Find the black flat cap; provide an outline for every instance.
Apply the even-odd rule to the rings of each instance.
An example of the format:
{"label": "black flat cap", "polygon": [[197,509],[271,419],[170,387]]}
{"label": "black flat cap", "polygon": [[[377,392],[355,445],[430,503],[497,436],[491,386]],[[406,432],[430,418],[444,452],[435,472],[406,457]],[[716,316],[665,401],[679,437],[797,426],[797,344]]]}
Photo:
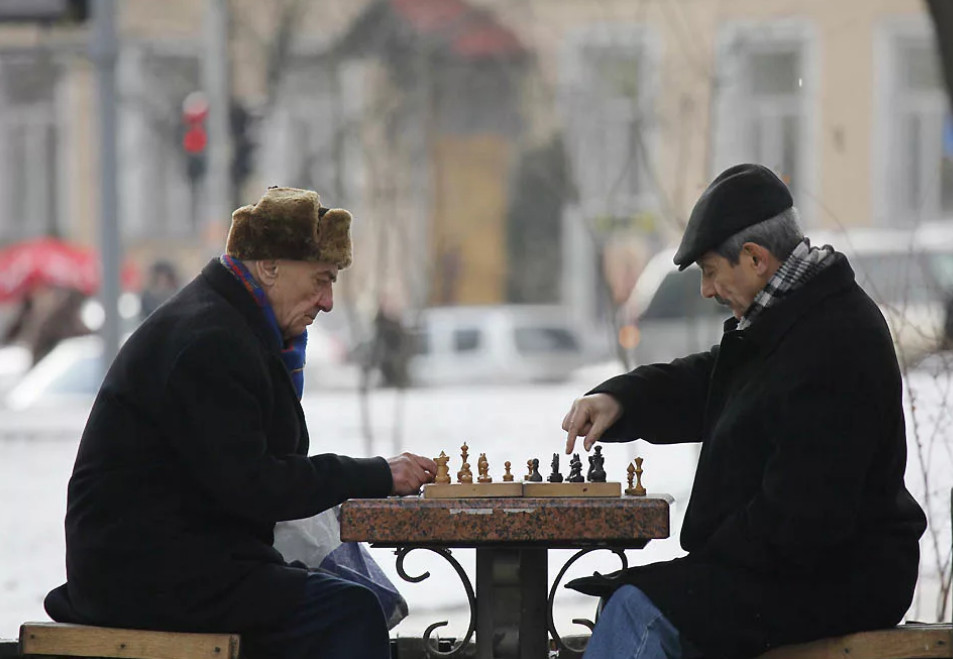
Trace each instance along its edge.
{"label": "black flat cap", "polygon": [[695,204],[674,260],[679,270],[683,270],[696,261],[705,253],[717,247],[726,239],[745,228],[771,218],[793,206],[793,199],[786,185],[768,168],[755,164],[741,164],[727,169],[713,181]]}

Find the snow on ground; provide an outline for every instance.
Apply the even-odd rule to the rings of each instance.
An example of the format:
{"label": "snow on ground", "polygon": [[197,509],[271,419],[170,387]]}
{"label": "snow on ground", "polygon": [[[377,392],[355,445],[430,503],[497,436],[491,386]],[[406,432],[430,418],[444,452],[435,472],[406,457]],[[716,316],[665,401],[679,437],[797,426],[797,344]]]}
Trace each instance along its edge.
{"label": "snow on ground", "polygon": [[[304,405],[312,438],[312,451],[364,455],[392,455],[404,449],[433,457],[442,450],[451,456],[451,467],[459,461],[459,446],[466,440],[472,454],[487,453],[493,475],[501,473],[503,460],[511,460],[515,474],[530,456],[547,466],[552,453],[563,451],[565,436],[559,425],[572,400],[594,383],[588,382],[541,386],[420,389],[403,392],[380,390],[371,392],[366,411],[355,391],[306,393]],[[17,416],[0,417],[0,637],[15,637],[22,621],[47,619],[41,604],[46,592],[63,581],[65,491],[82,425],[83,414],[62,414],[65,426],[36,431],[25,437],[17,433]],[[916,394],[916,433],[911,423],[908,483],[920,502],[928,501],[932,527],[924,539],[921,584],[911,617],[922,620],[935,620],[936,548],[949,568],[950,540],[949,492],[953,479],[953,413],[950,409],[949,378],[917,374],[909,380]],[[604,446],[609,480],[625,481],[625,465],[638,454],[645,459],[643,482],[650,492],[667,493],[674,498],[671,538],[650,543],[644,550],[626,552],[630,565],[671,558],[682,554],[676,539],[689,492],[696,458],[695,446],[655,447],[641,442]],[[434,621],[449,620],[450,626],[439,631],[445,637],[464,633],[468,616],[463,588],[449,564],[427,551],[409,554],[404,567],[413,576],[429,570],[433,576],[417,584],[403,582],[396,573],[392,549],[372,548],[376,560],[406,596],[412,612],[391,634],[417,636]],[[556,599],[557,630],[564,635],[583,631],[569,621],[574,618],[592,618],[595,600],[562,590]],[[594,552],[572,566],[562,583],[576,576],[618,568],[618,559],[608,552]],[[572,551],[550,551],[549,568],[552,580]],[[474,550],[460,549],[452,552],[474,579]],[[372,440],[367,443],[361,420],[367,412]]]}

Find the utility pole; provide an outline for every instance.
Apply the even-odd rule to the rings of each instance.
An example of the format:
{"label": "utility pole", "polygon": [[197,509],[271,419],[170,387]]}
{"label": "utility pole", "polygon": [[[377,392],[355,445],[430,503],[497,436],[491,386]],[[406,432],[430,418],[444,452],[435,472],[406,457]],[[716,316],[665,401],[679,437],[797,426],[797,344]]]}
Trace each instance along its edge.
{"label": "utility pole", "polygon": [[100,156],[100,250],[102,265],[102,279],[101,294],[105,317],[101,332],[103,343],[103,359],[107,370],[118,351],[120,338],[118,307],[119,287],[119,265],[121,246],[117,217],[116,77],[115,73],[118,50],[115,21],[116,5],[115,0],[94,0],[92,39],[90,46],[90,56],[95,65],[99,100]]}
{"label": "utility pole", "polygon": [[[230,74],[228,44],[229,16],[228,0],[205,0],[204,36],[205,52],[203,74],[203,86],[208,99],[209,111],[207,122],[208,134],[208,150],[206,175],[205,216],[206,224],[226,226],[232,210],[231,170],[232,144],[230,125]],[[217,236],[217,232],[211,231],[208,235]],[[208,247],[221,248],[220,244]]]}

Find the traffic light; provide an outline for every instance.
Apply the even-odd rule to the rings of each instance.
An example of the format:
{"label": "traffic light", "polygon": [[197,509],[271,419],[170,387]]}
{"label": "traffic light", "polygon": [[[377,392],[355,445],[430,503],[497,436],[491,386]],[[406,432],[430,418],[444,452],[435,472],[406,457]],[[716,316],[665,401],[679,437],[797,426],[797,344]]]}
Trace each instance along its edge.
{"label": "traffic light", "polygon": [[207,99],[204,93],[200,91],[191,92],[185,99],[182,108],[183,127],[182,140],[182,147],[186,160],[186,173],[189,179],[194,183],[203,177],[206,169],[206,154],[208,142],[208,137],[205,123],[208,116],[209,107]]}

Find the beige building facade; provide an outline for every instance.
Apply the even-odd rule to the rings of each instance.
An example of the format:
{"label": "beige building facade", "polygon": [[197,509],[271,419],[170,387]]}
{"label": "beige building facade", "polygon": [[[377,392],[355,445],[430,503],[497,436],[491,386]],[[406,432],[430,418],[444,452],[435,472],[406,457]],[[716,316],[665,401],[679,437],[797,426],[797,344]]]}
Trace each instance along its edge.
{"label": "beige building facade", "polygon": [[[559,301],[590,317],[609,314],[611,302],[623,297],[647,256],[678,237],[695,199],[715,174],[736,162],[759,161],[771,167],[791,185],[807,229],[846,226],[906,226],[953,219],[953,129],[933,50],[935,37],[920,0],[640,0],[376,0],[320,0],[266,3],[232,0],[229,27],[232,94],[254,118],[254,170],[243,180],[235,202],[251,203],[269,183],[315,187],[326,203],[354,210],[358,260],[343,291],[358,308],[369,312],[382,303],[405,309],[435,304]],[[124,0],[118,3],[121,50],[118,67],[120,220],[123,246],[143,268],[159,256],[173,259],[187,277],[221,249],[229,219],[208,217],[189,184],[181,148],[181,102],[203,84],[204,2]],[[0,31],[0,239],[6,243],[50,232],[84,244],[96,244],[99,188],[95,80],[85,27],[4,26]]]}

